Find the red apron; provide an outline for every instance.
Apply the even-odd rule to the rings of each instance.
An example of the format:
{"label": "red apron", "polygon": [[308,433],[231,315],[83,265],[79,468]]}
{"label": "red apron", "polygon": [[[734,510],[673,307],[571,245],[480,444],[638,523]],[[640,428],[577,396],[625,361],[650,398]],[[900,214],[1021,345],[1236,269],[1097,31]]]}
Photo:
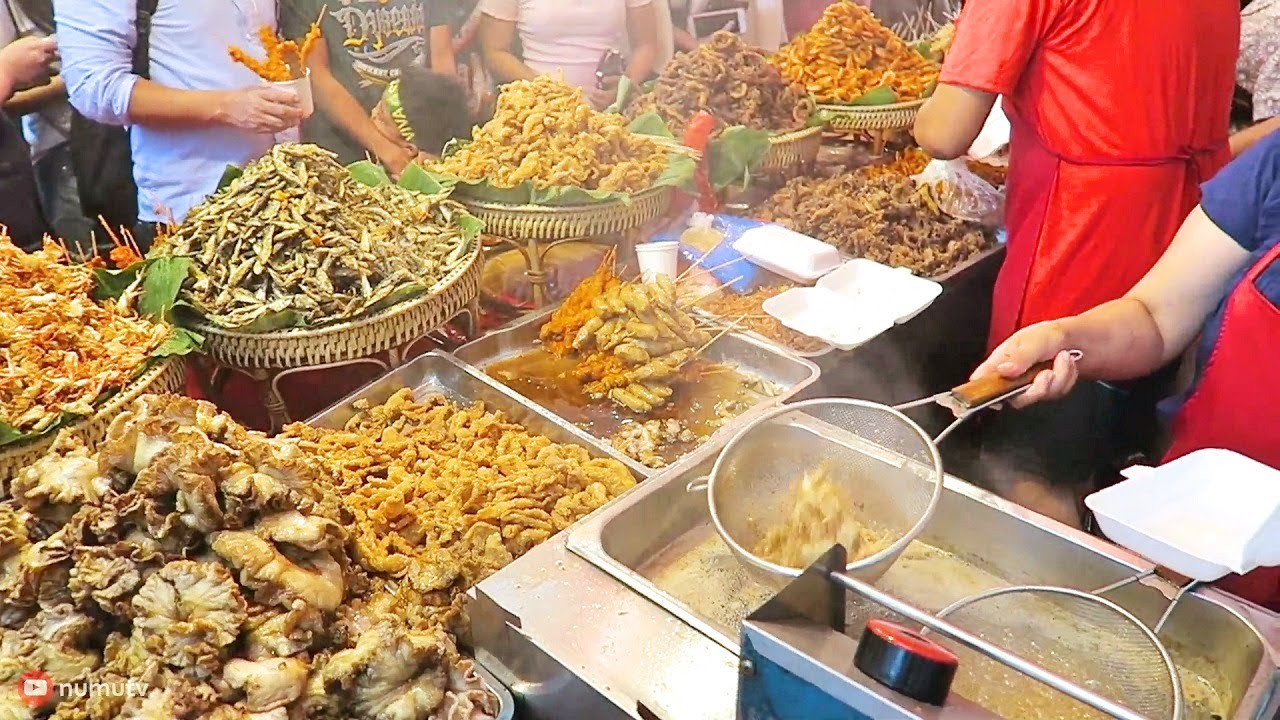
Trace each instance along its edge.
{"label": "red apron", "polygon": [[1209,178],[1230,159],[1225,139],[1211,147],[1191,149],[1168,157],[1137,158],[1065,156],[1047,147],[1035,125],[1024,117],[1015,104],[1007,99],[1003,106],[1012,126],[1007,215],[1008,242],[1006,258],[995,284],[989,341],[992,349],[1019,329],[1033,323],[1075,315],[1124,295],[1140,280],[1166,250],[1182,220],[1199,200],[1199,182]]}
{"label": "red apron", "polygon": [[[1229,295],[1219,337],[1195,390],[1174,419],[1172,446],[1164,459],[1166,463],[1199,449],[1220,448],[1234,451],[1275,468],[1280,468],[1280,368],[1275,351],[1280,339],[1280,311],[1256,286],[1257,279],[1280,259],[1280,242],[1262,257]],[[1245,576],[1231,575],[1218,582],[1220,588],[1274,610],[1280,610],[1280,568],[1258,568]]]}

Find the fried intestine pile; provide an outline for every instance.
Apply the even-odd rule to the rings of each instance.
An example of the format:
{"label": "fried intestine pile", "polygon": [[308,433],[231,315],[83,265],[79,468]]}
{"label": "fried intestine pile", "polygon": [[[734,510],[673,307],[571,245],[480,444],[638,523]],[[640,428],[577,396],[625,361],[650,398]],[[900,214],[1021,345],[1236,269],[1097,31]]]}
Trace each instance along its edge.
{"label": "fried intestine pile", "polygon": [[633,475],[617,460],[592,457],[582,446],[554,443],[478,403],[462,408],[440,394],[416,400],[406,388],[381,405],[357,404],[359,411],[342,429],[332,430],[297,424],[288,427],[285,434],[301,438],[304,446],[326,457],[327,472],[352,518],[354,554],[366,568],[401,580],[447,613],[455,612],[465,590],[634,485]]}
{"label": "fried intestine pile", "polygon": [[928,188],[919,188],[911,178],[889,173],[871,177],[863,170],[827,178],[797,178],[790,181],[754,212],[756,217],[820,239],[853,256],[866,258],[895,267],[906,267],[922,277],[936,277],[944,274],[994,246],[994,241],[980,225],[952,218],[941,211]]}
{"label": "fried intestine pile", "polygon": [[740,125],[755,129],[783,132],[797,130],[805,125],[813,108],[803,87],[784,79],[778,69],[769,63],[763,51],[749,46],[735,33],[721,30],[694,51],[676,55],[656,80],[652,91],[637,98],[628,108],[627,115],[632,118],[655,111],[678,136],[683,133],[690,119],[700,111],[707,111],[723,126]]}
{"label": "fried intestine pile", "polygon": [[631,132],[620,115],[595,111],[587,102],[581,90],[549,76],[504,85],[498,97],[494,117],[474,131],[471,141],[435,165],[434,170],[469,181],[486,181],[494,187],[513,188],[527,181],[539,188],[570,187],[604,191],[635,193],[652,187],[667,165],[669,151],[650,137]]}
{"label": "fried intestine pile", "polygon": [[[446,617],[431,614],[411,588],[367,572],[351,559],[341,502],[323,480],[321,460],[291,439],[271,439],[240,427],[208,403],[170,396],[144,396],[113,423],[96,454],[67,434],[51,452],[0,488],[0,717],[69,720],[272,720],[375,718],[421,720],[474,720],[496,716],[496,701],[455,648]],[[33,710],[18,695],[20,675],[40,669],[55,683],[93,683],[112,691],[53,699],[47,706]]]}

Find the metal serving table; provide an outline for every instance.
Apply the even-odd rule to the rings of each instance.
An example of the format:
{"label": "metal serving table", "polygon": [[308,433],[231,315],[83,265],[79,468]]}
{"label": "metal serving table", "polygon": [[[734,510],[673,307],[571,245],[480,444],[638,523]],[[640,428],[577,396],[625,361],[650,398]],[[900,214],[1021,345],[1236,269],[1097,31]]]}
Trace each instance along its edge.
{"label": "metal serving table", "polygon": [[[475,644],[486,665],[511,687],[530,718],[660,718],[664,720],[725,720],[736,717],[743,619],[775,593],[744,576],[721,546],[722,564],[714,557],[700,558],[704,581],[675,586],[659,580],[666,558],[678,558],[680,547],[703,547],[710,557],[717,552],[707,539],[705,497],[686,492],[687,481],[705,472],[714,452],[707,449],[600,510],[474,588]],[[1084,588],[1100,587],[1149,568],[1149,564],[1124,550],[1061,525],[949,476],[941,506],[921,540],[970,561],[1005,584],[1039,583]],[[1183,600],[1165,632],[1183,651],[1206,659],[1215,669],[1234,720],[1272,720],[1279,706],[1280,616],[1209,588]],[[815,623],[788,621],[786,638],[773,626],[772,657],[806,658],[804,666],[813,677],[821,676],[862,700],[886,696],[895,713],[853,714],[847,707],[828,715],[740,715],[767,718],[894,718],[928,720],[992,717],[959,700],[950,715],[917,706],[881,688],[871,689],[847,662],[866,617],[889,615],[882,607],[852,601],[847,604],[849,636]],[[1109,597],[1151,623],[1168,603],[1162,588],[1135,585]],[[900,598],[931,611],[947,597]],[[761,642],[750,652],[765,653]]]}

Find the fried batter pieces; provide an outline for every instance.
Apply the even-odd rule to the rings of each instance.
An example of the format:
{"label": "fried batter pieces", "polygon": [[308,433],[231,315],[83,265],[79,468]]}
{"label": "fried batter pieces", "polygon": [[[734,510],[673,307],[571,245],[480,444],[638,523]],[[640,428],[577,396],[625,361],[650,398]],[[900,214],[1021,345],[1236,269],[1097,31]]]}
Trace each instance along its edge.
{"label": "fried batter pieces", "polygon": [[663,118],[677,136],[682,136],[690,119],[700,111],[706,111],[715,117],[721,127],[740,125],[755,129],[783,132],[797,130],[805,125],[813,108],[803,87],[783,78],[777,68],[770,65],[763,51],[749,46],[735,33],[721,30],[694,51],[676,55],[655,82],[653,90],[637,98],[628,109],[628,116],[632,118],[654,111]]}
{"label": "fried batter pieces", "polygon": [[851,0],[840,0],[828,7],[820,21],[809,31],[798,36],[777,52],[772,61],[787,79],[802,84],[817,101],[829,103],[851,103],[878,86],[892,87],[898,101],[921,99],[926,95],[938,77],[940,66],[924,57],[876,19],[869,9]]}
{"label": "fried batter pieces", "polygon": [[470,181],[486,181],[494,187],[513,188],[528,180],[537,188],[570,187],[604,191],[635,193],[652,187],[667,165],[669,151],[653,139],[628,130],[621,116],[597,112],[587,103],[581,90],[551,77],[542,76],[532,80],[514,82],[504,86],[498,98],[494,118],[474,131],[472,141],[433,166],[436,171]]}
{"label": "fried batter pieces", "polygon": [[41,432],[55,423],[65,413],[90,416],[100,395],[120,389],[135,377],[155,349],[168,337],[170,329],[137,316],[124,302],[110,300],[98,302],[91,296],[96,283],[89,267],[67,264],[64,250],[47,241],[43,249],[29,254],[16,247],[8,237],[0,235],[0,420],[22,432]]}

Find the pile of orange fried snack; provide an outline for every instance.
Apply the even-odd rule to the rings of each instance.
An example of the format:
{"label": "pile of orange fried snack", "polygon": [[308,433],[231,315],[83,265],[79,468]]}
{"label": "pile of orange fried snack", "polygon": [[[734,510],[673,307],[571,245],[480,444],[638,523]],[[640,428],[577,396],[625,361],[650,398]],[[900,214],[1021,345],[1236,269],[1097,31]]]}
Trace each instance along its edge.
{"label": "pile of orange fried snack", "polygon": [[816,101],[823,103],[852,103],[872,90],[882,86],[892,88],[898,101],[918,100],[928,93],[938,77],[940,66],[922,55],[878,21],[869,9],[851,0],[839,0],[827,8],[823,16],[811,30],[798,36],[776,53],[772,61],[788,80],[803,85]]}
{"label": "pile of orange fried snack", "polygon": [[101,394],[118,390],[133,380],[155,349],[167,338],[171,329],[138,316],[133,310],[116,300],[97,301],[93,297],[95,280],[90,267],[68,264],[65,250],[47,240],[42,251],[27,253],[15,246],[8,237],[0,235],[0,421],[22,433],[38,433],[50,427],[65,413],[89,416]]}
{"label": "pile of orange fried snack", "polygon": [[259,37],[266,54],[265,60],[259,61],[239,47],[234,46],[228,49],[233,60],[249,68],[265,81],[272,82],[286,82],[304,78],[307,58],[321,36],[321,32],[318,24],[313,24],[301,44],[292,40],[284,40],[269,26],[265,25],[259,29]]}

